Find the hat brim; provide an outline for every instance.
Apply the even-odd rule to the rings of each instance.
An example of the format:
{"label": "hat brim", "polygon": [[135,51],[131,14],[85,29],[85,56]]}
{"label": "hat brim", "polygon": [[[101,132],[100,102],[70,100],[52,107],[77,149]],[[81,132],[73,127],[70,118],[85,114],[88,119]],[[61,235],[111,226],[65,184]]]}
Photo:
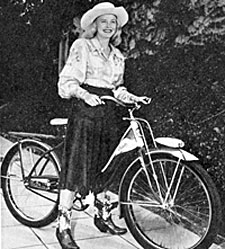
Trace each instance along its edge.
{"label": "hat brim", "polygon": [[127,22],[128,20],[128,14],[126,10],[122,7],[116,7],[114,8],[96,9],[92,9],[88,11],[82,16],[81,21],[81,28],[84,30],[91,24],[95,21],[96,18],[102,15],[108,14],[112,14],[116,16],[119,23],[122,28]]}

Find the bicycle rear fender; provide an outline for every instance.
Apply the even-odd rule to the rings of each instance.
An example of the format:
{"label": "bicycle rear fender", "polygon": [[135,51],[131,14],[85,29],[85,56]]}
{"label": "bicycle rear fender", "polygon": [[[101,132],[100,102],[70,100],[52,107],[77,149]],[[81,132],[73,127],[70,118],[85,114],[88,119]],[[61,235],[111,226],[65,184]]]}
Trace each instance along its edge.
{"label": "bicycle rear fender", "polygon": [[[14,150],[18,150],[19,143],[20,144],[27,142],[34,142],[42,146],[47,150],[51,150],[53,148],[45,143],[32,139],[24,139],[20,141],[13,144],[7,152],[4,157],[3,162],[2,160],[2,165],[3,165],[10,159],[11,155],[11,154]],[[61,165],[60,162],[59,158],[58,157],[55,152],[51,151],[53,152],[50,152],[52,156],[55,160],[57,163],[57,165]],[[2,171],[3,167],[1,165],[1,174],[2,176]],[[59,170],[61,170],[60,168]]]}

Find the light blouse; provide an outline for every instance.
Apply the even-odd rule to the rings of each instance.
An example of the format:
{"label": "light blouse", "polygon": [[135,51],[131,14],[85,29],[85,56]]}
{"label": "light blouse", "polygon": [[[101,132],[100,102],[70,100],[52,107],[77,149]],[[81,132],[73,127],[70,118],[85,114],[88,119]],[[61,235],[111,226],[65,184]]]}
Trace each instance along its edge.
{"label": "light blouse", "polygon": [[97,38],[96,37],[91,39],[81,38],[78,39],[72,44],[68,58],[64,67],[59,76],[58,87],[58,92],[61,97],[68,99],[72,97],[83,98],[87,91],[81,87],[85,84],[96,87],[112,89],[115,97],[123,101],[128,102],[135,97],[133,94],[129,93],[123,85],[124,67],[124,57],[120,51],[112,45],[110,45],[111,52],[107,58]]}

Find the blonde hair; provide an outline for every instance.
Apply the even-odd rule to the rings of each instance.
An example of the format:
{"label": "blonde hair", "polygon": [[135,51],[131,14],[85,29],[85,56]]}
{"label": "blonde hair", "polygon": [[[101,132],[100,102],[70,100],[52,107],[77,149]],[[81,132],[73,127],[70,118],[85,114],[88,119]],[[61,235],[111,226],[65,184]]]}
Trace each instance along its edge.
{"label": "blonde hair", "polygon": [[[81,37],[85,38],[90,39],[96,36],[97,32],[96,18],[94,22],[87,27],[85,31],[81,34]],[[122,29],[118,22],[117,21],[117,26],[115,34],[110,38],[110,43],[115,46],[117,46],[121,43],[122,39],[121,37]]]}

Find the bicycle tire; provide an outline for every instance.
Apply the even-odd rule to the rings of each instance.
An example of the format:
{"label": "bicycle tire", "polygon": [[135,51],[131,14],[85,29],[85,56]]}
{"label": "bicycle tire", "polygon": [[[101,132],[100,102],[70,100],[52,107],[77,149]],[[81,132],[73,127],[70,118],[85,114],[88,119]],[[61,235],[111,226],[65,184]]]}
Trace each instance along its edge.
{"label": "bicycle tire", "polygon": [[[160,196],[153,178],[150,165],[147,167],[147,171],[151,174],[150,179],[153,186],[149,187],[146,175],[137,158],[131,165],[124,178],[121,188],[121,203],[126,224],[134,237],[145,249],[159,249],[163,248],[172,249],[195,249],[193,248],[202,249],[209,248],[216,236],[221,216],[221,212],[219,195],[213,182],[208,174],[199,163],[182,161],[180,162],[182,166],[177,170],[178,174],[183,166],[184,170],[175,200],[172,203],[172,195],[169,195],[168,201],[163,207],[161,202]],[[157,176],[163,199],[165,200],[166,192],[170,185],[175,166],[176,166],[178,159],[166,153],[152,154],[152,160]],[[171,189],[172,193],[176,189],[174,185]],[[166,175],[167,184],[165,180]],[[163,170],[165,174],[162,174]]]}
{"label": "bicycle tire", "polygon": [[[3,195],[7,206],[12,215],[21,223],[27,226],[34,227],[42,227],[47,225],[54,221],[57,217],[59,196],[57,188],[53,191],[51,193],[45,190],[31,188],[25,183],[25,179],[22,175],[21,164],[21,160],[23,160],[23,165],[25,172],[25,178],[29,174],[35,162],[45,153],[50,149],[50,146],[38,141],[32,140],[24,140],[18,144],[14,145],[9,151],[3,161],[1,172],[2,183],[1,183]],[[54,152],[49,152],[39,162],[35,170],[32,174],[32,177],[45,177],[49,179],[55,179],[58,183],[60,166],[56,156]],[[19,150],[19,145],[22,150],[22,158]]]}

